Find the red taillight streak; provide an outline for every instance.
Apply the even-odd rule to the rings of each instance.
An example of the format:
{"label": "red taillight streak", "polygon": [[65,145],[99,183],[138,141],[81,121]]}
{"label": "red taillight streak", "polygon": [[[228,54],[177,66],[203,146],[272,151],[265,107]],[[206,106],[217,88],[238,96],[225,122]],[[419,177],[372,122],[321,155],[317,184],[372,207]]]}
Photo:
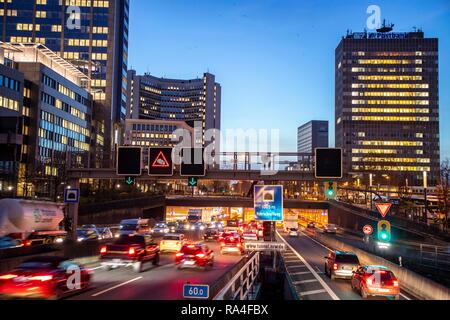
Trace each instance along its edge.
{"label": "red taillight streak", "polygon": [[52,280],[54,278],[50,275],[40,275],[42,276],[38,276],[30,277],[29,280],[32,281],[39,281],[44,282]]}
{"label": "red taillight streak", "polygon": [[17,277],[18,277],[18,275],[12,274],[8,274],[0,276],[0,280],[8,280],[13,279]]}
{"label": "red taillight streak", "polygon": [[393,281],[393,286],[395,287],[399,287],[399,282],[396,280]]}
{"label": "red taillight streak", "polygon": [[136,250],[132,247],[130,249],[129,247],[128,255],[132,256],[136,254]]}
{"label": "red taillight streak", "polygon": [[100,251],[101,254],[106,254],[107,252],[107,247],[105,246],[103,246]]}
{"label": "red taillight streak", "polygon": [[336,264],[334,264],[333,267],[334,270],[338,270],[338,265]]}
{"label": "red taillight streak", "polygon": [[199,253],[201,254],[196,254],[196,257],[203,259],[205,256],[205,254]]}
{"label": "red taillight streak", "polygon": [[177,253],[176,256],[177,257],[179,258],[184,256],[184,254],[182,253]]}

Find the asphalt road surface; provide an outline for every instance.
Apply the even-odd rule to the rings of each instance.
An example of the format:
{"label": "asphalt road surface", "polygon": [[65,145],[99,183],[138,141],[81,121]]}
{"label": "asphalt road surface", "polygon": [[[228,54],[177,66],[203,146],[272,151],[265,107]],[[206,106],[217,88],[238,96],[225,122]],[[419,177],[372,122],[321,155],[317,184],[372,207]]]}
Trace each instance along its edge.
{"label": "asphalt road surface", "polygon": [[[299,296],[305,300],[362,300],[361,296],[356,292],[352,290],[349,280],[339,280],[332,281],[325,273],[324,267],[325,261],[324,257],[334,248],[328,248],[310,237],[304,233],[300,233],[299,238],[292,238],[283,233],[278,233],[287,245],[288,249],[285,255],[285,259],[288,272],[290,273]],[[416,299],[409,294],[402,291],[400,298],[402,300],[413,300]],[[382,297],[371,297],[370,300],[387,300]]]}

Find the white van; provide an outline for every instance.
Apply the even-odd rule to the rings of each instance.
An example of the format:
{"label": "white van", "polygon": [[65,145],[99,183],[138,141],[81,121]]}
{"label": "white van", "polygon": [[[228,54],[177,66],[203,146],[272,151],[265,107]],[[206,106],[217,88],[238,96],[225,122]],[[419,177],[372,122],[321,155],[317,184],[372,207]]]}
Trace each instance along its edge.
{"label": "white van", "polygon": [[149,219],[126,219],[121,221],[119,229],[119,235],[140,234],[146,234],[151,232],[151,229],[149,225]]}

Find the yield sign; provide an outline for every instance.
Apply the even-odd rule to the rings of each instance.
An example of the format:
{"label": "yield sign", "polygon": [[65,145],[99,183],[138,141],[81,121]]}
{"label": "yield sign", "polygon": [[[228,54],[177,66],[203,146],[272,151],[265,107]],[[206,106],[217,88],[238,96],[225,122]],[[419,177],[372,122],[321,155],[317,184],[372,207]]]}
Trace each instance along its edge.
{"label": "yield sign", "polygon": [[390,210],[392,205],[391,203],[377,203],[376,206],[380,214],[381,214],[383,218],[385,218]]}
{"label": "yield sign", "polygon": [[170,167],[170,165],[163,153],[161,150],[160,152],[156,158],[152,165],[152,167],[157,168],[166,168]]}

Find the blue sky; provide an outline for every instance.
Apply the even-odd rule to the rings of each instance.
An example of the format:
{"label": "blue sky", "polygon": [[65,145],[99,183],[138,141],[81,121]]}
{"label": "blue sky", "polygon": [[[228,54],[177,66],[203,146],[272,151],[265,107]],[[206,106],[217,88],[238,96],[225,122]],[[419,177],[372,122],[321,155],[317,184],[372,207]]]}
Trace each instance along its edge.
{"label": "blue sky", "polygon": [[396,32],[411,31],[414,26],[423,28],[426,37],[438,37],[440,42],[440,78],[441,150],[442,158],[450,157],[450,132],[447,125],[450,119],[450,0],[366,1],[234,0],[132,0],[130,11],[130,28],[129,65],[140,73],[149,72],[153,75],[171,78],[194,78],[209,70],[222,86],[222,129],[232,128],[281,129],[281,151],[296,151],[296,134],[298,126],[312,119],[330,120],[330,143],[334,146],[334,50],[347,30],[361,31],[366,27],[367,7],[372,4],[380,6],[382,17],[395,24]]}

